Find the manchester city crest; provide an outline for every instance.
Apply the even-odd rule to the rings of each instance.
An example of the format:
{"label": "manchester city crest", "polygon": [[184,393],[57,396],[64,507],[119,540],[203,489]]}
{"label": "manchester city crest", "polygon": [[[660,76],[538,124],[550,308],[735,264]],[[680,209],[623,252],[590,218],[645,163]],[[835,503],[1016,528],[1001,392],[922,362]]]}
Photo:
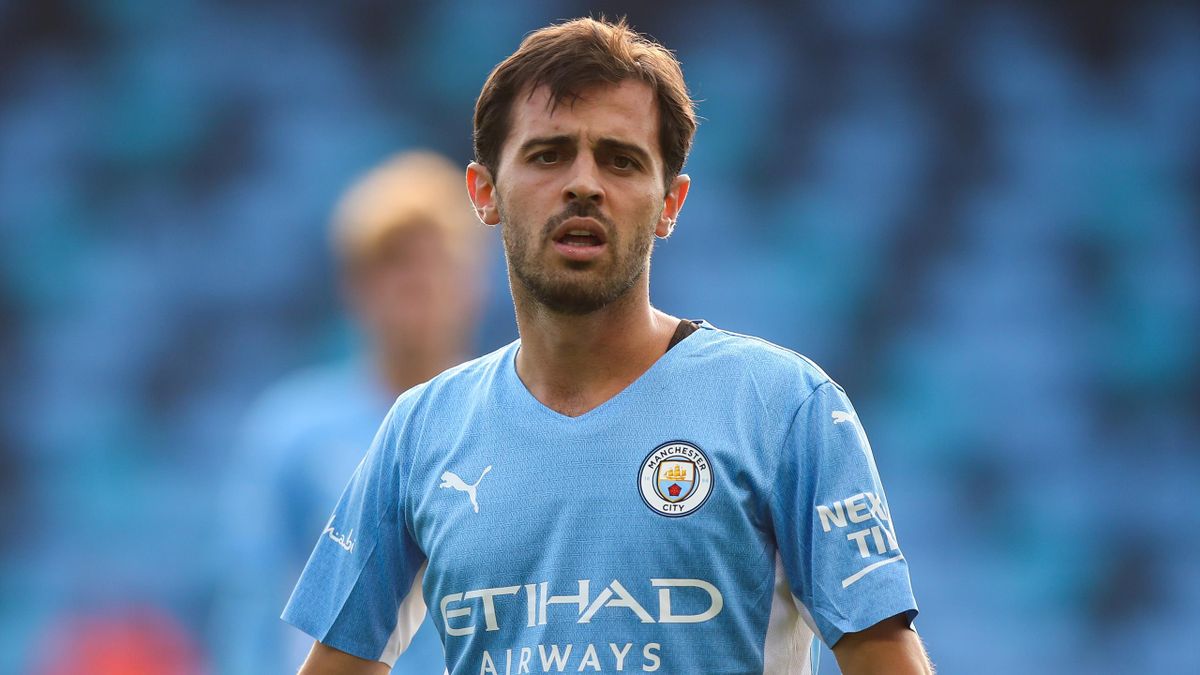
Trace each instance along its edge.
{"label": "manchester city crest", "polygon": [[707,457],[696,445],[685,441],[672,441],[661,445],[651,452],[642,463],[639,472],[639,490],[643,500],[649,508],[663,516],[676,517],[688,515],[701,507],[711,493],[713,480],[712,469]]}

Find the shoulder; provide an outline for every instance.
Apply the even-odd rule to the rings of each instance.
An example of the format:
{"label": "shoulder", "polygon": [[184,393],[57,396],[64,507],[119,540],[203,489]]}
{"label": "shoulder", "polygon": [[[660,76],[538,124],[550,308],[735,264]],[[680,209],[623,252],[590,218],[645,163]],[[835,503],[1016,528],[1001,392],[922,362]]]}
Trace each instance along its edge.
{"label": "shoulder", "polygon": [[805,398],[824,384],[837,385],[827,373],[811,359],[798,352],[761,338],[714,327],[708,324],[702,324],[707,343],[695,354],[702,359],[711,360],[713,366],[727,378],[754,380],[767,393],[783,395],[792,400]]}
{"label": "shoulder", "polygon": [[410,466],[428,439],[451,430],[462,428],[464,419],[483,405],[495,379],[510,350],[515,350],[516,342],[494,352],[451,368],[423,383],[412,387],[398,397],[386,417],[377,442],[394,463],[403,468]]}
{"label": "shoulder", "polygon": [[398,398],[389,415],[393,426],[416,418],[423,419],[430,416],[451,415],[460,415],[471,406],[478,405],[492,388],[500,373],[501,369],[511,358],[511,352],[516,350],[518,343],[514,342],[488,354],[448,369],[430,380],[408,390]]}
{"label": "shoulder", "polygon": [[304,438],[317,429],[339,422],[347,416],[361,415],[364,410],[380,410],[380,402],[372,389],[370,380],[355,363],[339,363],[311,367],[286,375],[263,391],[251,404],[242,422],[241,435],[243,441],[256,446],[285,444],[294,438]]}
{"label": "shoulder", "polygon": [[278,413],[300,406],[307,406],[319,401],[327,401],[332,393],[341,395],[362,385],[356,381],[353,365],[347,363],[321,365],[308,367],[289,373],[273,383],[262,392],[254,403],[251,414],[265,414]]}
{"label": "shoulder", "polygon": [[825,371],[810,359],[797,352],[764,339],[702,324],[702,330],[688,339],[699,338],[683,359],[682,386],[692,387],[688,394],[694,399],[702,395],[709,405],[737,409],[752,419],[757,418],[764,431],[788,429],[799,412],[818,390],[826,386],[838,387]]}

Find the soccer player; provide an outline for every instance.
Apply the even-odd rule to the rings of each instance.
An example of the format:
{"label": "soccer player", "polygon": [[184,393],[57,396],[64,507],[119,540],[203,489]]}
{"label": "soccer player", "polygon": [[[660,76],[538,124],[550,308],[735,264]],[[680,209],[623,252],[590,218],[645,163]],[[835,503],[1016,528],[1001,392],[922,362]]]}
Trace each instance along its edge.
{"label": "soccer player", "polygon": [[[441,155],[422,151],[395,155],[356,180],[339,202],[332,219],[331,237],[346,299],[367,344],[354,360],[310,368],[271,387],[251,411],[232,463],[221,530],[226,568],[217,605],[216,655],[221,672],[230,675],[296,672],[312,643],[278,621],[277,614],[311,550],[312,535],[327,524],[330,509],[354,471],[383,416],[400,393],[470,356],[482,291],[480,266],[487,242],[462,188],[462,170]],[[400,672],[442,672],[444,658],[436,630],[427,622],[397,666]]]}
{"label": "soccer player", "polygon": [[476,104],[475,161],[467,168],[467,187],[481,221],[501,228],[521,339],[489,355],[450,370],[400,396],[334,512],[284,612],[284,618],[317,639],[301,674],[385,673],[428,607],[444,643],[448,670],[456,675],[564,672],[807,673],[812,635],[831,645],[844,673],[928,673],[931,669],[911,623],[917,609],[869,445],[844,391],[809,360],[771,343],[669,315],[650,306],[648,272],[653,238],[669,236],[691,187],[681,172],[696,126],[680,66],[666,49],[620,24],[581,19],[535,31],[491,73]]}

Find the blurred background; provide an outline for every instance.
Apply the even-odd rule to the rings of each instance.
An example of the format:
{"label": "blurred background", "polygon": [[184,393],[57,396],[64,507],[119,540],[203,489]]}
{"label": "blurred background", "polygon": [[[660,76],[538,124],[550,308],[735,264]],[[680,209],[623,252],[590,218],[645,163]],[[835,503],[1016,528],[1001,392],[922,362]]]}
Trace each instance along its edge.
{"label": "blurred background", "polygon": [[[217,580],[234,561],[220,555],[222,498],[239,429],[259,393],[290,371],[351,354],[360,342],[341,311],[326,227],[336,198],[355,176],[395,150],[425,146],[469,162],[472,104],[488,72],[529,31],[555,20],[593,13],[620,15],[678,52],[703,119],[687,169],[694,187],[675,235],[656,252],[651,297],[665,311],[764,337],[811,356],[848,390],[872,439],[922,611],[918,626],[941,673],[1200,673],[1200,414],[1200,10],[1195,3],[1116,2],[994,3],[947,1],[787,3],[384,2],[0,1],[0,673],[101,673],[90,643],[130,645],[115,673],[220,673],[221,622],[213,620]],[[490,287],[474,351],[494,350],[516,336],[499,250],[487,262]]]}

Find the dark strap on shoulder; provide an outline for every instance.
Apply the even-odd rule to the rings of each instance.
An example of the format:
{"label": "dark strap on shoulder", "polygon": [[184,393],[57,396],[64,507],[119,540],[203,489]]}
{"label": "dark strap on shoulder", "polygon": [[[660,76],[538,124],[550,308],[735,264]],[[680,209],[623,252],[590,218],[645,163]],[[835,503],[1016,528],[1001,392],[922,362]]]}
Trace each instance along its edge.
{"label": "dark strap on shoulder", "polygon": [[667,350],[668,351],[700,328],[698,324],[690,320],[682,319],[679,323],[668,345]]}

